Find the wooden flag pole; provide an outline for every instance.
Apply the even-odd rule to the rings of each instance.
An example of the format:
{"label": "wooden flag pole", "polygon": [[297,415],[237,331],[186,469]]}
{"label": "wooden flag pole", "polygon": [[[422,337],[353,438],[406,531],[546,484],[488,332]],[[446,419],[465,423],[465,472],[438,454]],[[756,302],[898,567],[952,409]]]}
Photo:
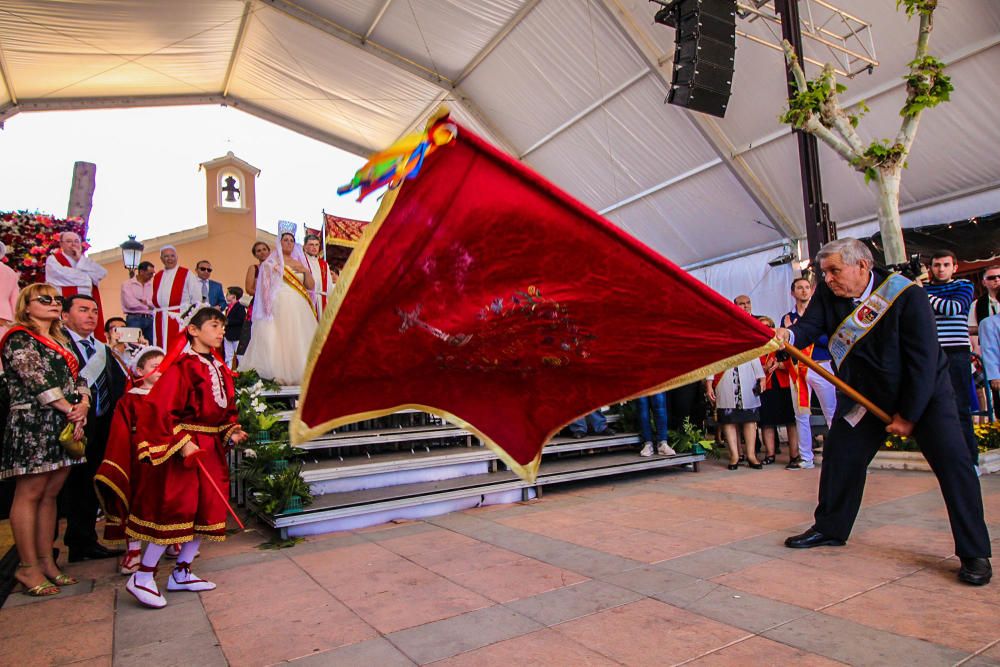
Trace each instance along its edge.
{"label": "wooden flag pole", "polygon": [[888,414],[854,389],[828,371],[815,361],[794,346],[786,344],[783,349],[800,362],[804,364],[842,391],[850,398],[864,407],[886,424],[891,423],[892,419]]}

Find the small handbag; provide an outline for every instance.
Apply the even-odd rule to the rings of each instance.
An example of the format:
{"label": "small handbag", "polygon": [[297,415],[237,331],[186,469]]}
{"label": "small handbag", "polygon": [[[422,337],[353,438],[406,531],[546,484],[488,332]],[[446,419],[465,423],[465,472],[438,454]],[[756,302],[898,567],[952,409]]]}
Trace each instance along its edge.
{"label": "small handbag", "polygon": [[78,441],[73,438],[75,427],[74,423],[68,423],[60,434],[59,441],[62,446],[70,458],[77,460],[84,458],[87,441],[86,436],[82,436]]}

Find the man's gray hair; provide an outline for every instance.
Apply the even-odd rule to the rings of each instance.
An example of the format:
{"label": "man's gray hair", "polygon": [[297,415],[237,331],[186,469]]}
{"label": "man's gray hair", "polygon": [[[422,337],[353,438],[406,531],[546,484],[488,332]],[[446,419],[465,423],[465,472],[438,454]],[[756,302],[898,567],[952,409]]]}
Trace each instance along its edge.
{"label": "man's gray hair", "polygon": [[822,260],[839,254],[844,264],[851,265],[858,265],[863,261],[867,262],[869,267],[874,266],[874,259],[869,247],[857,239],[848,237],[832,241],[824,245],[817,254],[816,261],[818,265]]}

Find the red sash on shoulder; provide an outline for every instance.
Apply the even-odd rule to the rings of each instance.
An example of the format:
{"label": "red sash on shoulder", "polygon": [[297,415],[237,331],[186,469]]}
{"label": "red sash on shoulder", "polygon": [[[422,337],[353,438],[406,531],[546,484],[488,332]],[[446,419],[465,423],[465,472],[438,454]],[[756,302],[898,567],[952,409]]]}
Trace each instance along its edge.
{"label": "red sash on shoulder", "polygon": [[162,309],[175,308],[179,309],[188,271],[186,267],[177,267],[171,287],[168,304],[160,304],[158,296],[163,277],[164,270],[156,272],[153,279],[153,304],[155,309],[154,316],[154,334],[157,338],[163,335],[163,326],[166,321],[167,332],[166,340],[156,340],[162,348],[168,349],[180,331],[180,325],[168,315],[167,311]]}
{"label": "red sash on shoulder", "polygon": [[[93,335],[102,342],[106,342],[104,327],[103,307],[99,289],[96,284],[92,284],[91,289],[91,294],[95,301],[98,308],[98,322]],[[53,254],[59,264],[65,267],[74,268],[72,263],[61,250],[57,250]],[[75,286],[57,287],[60,291],[63,297],[66,298],[79,293],[79,288]]]}
{"label": "red sash on shoulder", "polygon": [[31,330],[21,325],[16,325],[7,330],[0,342],[0,349],[5,344],[10,335],[16,332],[24,332],[43,345],[61,355],[66,362],[68,366],[74,381],[78,378],[80,368],[78,359],[72,352],[54,341],[34,332]]}

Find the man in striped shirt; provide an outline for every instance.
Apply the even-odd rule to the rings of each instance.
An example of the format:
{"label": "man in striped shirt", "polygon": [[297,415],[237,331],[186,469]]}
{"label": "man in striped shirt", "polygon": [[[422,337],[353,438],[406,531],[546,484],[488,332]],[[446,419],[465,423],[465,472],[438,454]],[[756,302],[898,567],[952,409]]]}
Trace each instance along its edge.
{"label": "man in striped shirt", "polygon": [[963,435],[974,463],[978,465],[978,448],[972,425],[970,400],[972,391],[970,345],[968,322],[970,307],[974,298],[974,287],[969,280],[952,278],[957,268],[957,258],[951,250],[939,250],[933,254],[931,262],[931,282],[924,287],[936,318],[938,339],[949,360],[951,381],[953,386]]}

